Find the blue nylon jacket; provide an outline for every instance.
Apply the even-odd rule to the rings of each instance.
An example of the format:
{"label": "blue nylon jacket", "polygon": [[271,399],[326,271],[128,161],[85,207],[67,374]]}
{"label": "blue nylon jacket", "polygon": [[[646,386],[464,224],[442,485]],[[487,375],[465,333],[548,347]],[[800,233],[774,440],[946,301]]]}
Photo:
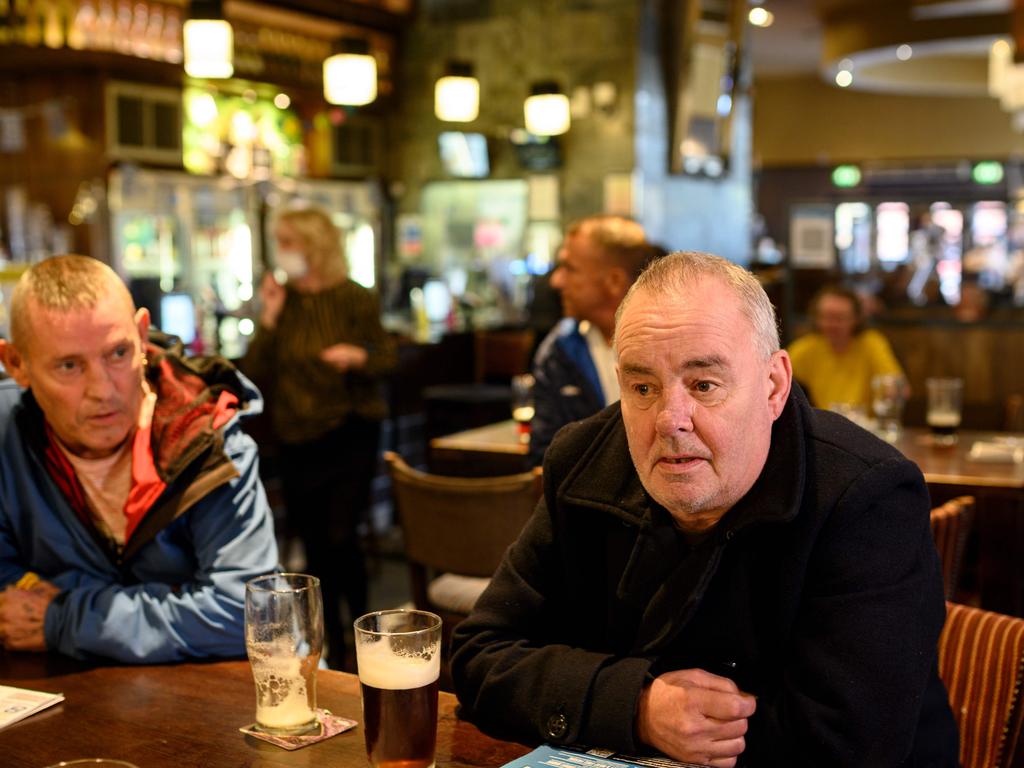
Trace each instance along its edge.
{"label": "blue nylon jacket", "polygon": [[[31,410],[39,413],[30,392],[22,392],[12,380],[0,381],[0,589],[16,581],[27,571],[33,571],[62,589],[47,608],[44,630],[48,648],[76,658],[104,657],[127,663],[169,662],[191,657],[244,656],[244,586],[247,579],[276,570],[278,559],[271,511],[258,474],[257,444],[238,426],[241,417],[261,412],[263,399],[249,380],[236,372],[240,409],[216,434],[222,436],[172,481],[129,541],[123,563],[112,557],[75,513],[47,471],[38,449],[39,435],[26,434]],[[171,519],[142,537],[142,546],[131,546],[153,514]],[[193,504],[182,499],[184,487],[204,492]],[[173,514],[166,513],[167,504],[175,504]]]}
{"label": "blue nylon jacket", "polygon": [[542,465],[545,452],[558,430],[567,424],[594,415],[606,405],[597,370],[584,337],[579,331],[579,324],[575,319],[566,318],[556,325],[538,347],[533,366],[535,413],[531,426],[529,457],[534,466]]}

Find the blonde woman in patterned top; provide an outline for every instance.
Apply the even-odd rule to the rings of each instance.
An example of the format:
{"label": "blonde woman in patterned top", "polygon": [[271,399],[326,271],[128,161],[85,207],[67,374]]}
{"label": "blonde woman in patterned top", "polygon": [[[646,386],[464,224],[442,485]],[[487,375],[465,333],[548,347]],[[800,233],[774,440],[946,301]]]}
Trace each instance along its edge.
{"label": "blonde woman in patterned top", "polygon": [[290,526],[297,530],[306,548],[307,571],[321,578],[329,666],[343,667],[344,641],[341,601],[344,596],[350,621],[367,610],[367,579],[357,529],[366,509],[378,457],[380,423],[386,414],[386,403],[380,391],[381,377],[394,367],[397,358],[393,342],[381,326],[378,296],[350,279],[340,233],[324,211],[314,208],[287,210],[275,221],[276,271],[264,275],[261,285],[259,326],[241,366],[269,389],[273,426],[281,444],[280,473]]}

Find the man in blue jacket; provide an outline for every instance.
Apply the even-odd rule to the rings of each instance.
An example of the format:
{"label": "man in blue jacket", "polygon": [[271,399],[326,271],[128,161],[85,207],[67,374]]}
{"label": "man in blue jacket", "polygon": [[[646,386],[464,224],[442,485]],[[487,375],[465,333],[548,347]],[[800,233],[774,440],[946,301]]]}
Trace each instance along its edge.
{"label": "man in blue jacket", "polygon": [[643,228],[635,221],[616,215],[595,215],[577,221],[568,228],[550,282],[560,293],[565,317],[547,336],[538,348],[533,365],[535,413],[531,426],[530,460],[540,466],[547,448],[557,431],[568,423],[590,416],[619,398],[611,344],[615,313],[622,299],[646,263],[664,252],[646,241]]}
{"label": "man in blue jacket", "polygon": [[240,415],[258,413],[263,406],[257,390],[227,362],[217,358],[183,360],[180,344],[150,342],[148,310],[136,310],[125,286],[111,269],[93,258],[60,255],[33,266],[19,281],[11,301],[11,341],[0,341],[0,356],[12,379],[0,384],[0,643],[9,650],[54,650],[78,658],[105,657],[124,662],[165,662],[189,657],[232,656],[244,654],[244,584],[249,578],[274,570],[278,560],[269,506],[258,476],[257,446],[239,428]]}

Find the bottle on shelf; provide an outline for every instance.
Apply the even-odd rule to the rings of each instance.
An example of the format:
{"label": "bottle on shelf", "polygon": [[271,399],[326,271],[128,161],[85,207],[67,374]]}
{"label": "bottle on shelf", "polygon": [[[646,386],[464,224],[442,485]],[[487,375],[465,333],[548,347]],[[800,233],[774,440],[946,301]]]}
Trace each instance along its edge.
{"label": "bottle on shelf", "polygon": [[79,0],[78,7],[70,23],[70,27],[67,37],[67,43],[70,48],[77,50],[91,49],[95,47],[95,42],[97,15],[93,0]]}
{"label": "bottle on shelf", "polygon": [[55,0],[47,0],[44,11],[43,22],[43,42],[47,48],[58,49],[63,47],[65,42],[65,28],[62,19],[62,4]]}
{"label": "bottle on shelf", "polygon": [[11,42],[11,32],[10,19],[11,11],[10,0],[0,0],[0,45],[5,45]]}
{"label": "bottle on shelf", "polygon": [[163,29],[163,40],[164,60],[174,64],[180,64],[183,59],[180,13],[178,9],[169,6],[165,9]]}
{"label": "bottle on shelf", "polygon": [[25,45],[31,47],[38,47],[42,41],[42,20],[40,11],[41,7],[38,0],[25,0],[25,2],[19,4],[23,6],[23,11],[21,15],[23,22],[22,40]]}

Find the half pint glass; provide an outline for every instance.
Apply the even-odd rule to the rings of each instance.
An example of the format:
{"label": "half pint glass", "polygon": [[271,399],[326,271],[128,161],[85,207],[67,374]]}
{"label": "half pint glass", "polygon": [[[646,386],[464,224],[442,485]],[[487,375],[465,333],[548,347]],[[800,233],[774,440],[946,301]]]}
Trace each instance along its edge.
{"label": "half pint glass", "polygon": [[433,768],[437,725],[438,684],[441,646],[441,619],[435,614],[423,611],[390,610],[367,614],[354,621],[358,674],[361,684],[364,728],[369,762],[375,768]]}
{"label": "half pint glass", "polygon": [[251,665],[257,694],[256,721],[259,730],[277,735],[295,735],[319,728],[316,716],[316,673],[322,650],[323,634],[323,613],[319,579],[305,574],[279,573],[253,579],[246,583],[245,624],[246,649]]}

